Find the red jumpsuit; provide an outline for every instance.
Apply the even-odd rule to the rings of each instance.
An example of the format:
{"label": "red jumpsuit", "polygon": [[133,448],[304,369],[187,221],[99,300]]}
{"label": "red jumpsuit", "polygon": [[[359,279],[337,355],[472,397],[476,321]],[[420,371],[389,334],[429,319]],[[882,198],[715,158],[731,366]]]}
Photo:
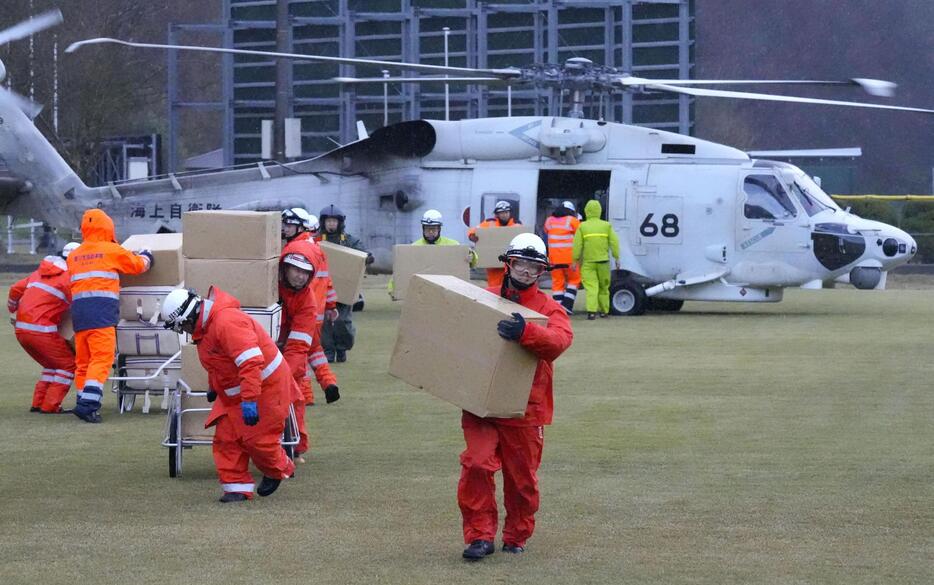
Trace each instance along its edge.
{"label": "red jumpsuit", "polygon": [[299,427],[300,441],[296,449],[297,454],[305,453],[309,447],[308,437],[305,424],[305,404],[312,399],[310,385],[307,381],[309,357],[316,342],[316,321],[317,311],[312,290],[309,284],[297,292],[280,281],[279,286],[279,294],[283,309],[281,333],[278,344],[282,349],[285,360],[288,364],[297,387],[302,391],[293,402]]}
{"label": "red jumpsuit", "polygon": [[120,274],[137,274],[147,271],[151,265],[148,258],[132,253],[115,242],[114,222],[101,209],[91,209],[84,213],[81,226],[83,243],[69,254],[67,265],[71,275],[72,315],[75,333],[76,359],[76,372],[75,381],[78,392],[76,412],[94,412],[100,408],[104,385],[109,375],[116,349],[116,326],[119,320]]}
{"label": "red jumpsuit", "polygon": [[[503,543],[523,547],[535,528],[534,515],[539,506],[537,472],[541,459],[543,443],[543,426],[551,424],[553,416],[553,363],[572,343],[573,335],[569,318],[561,306],[534,285],[523,291],[509,291],[517,294],[509,299],[549,317],[547,327],[527,322],[519,344],[539,358],[525,415],[518,419],[481,418],[464,411],[461,417],[466,447],[460,458],[462,468],[457,494],[463,520],[464,541],[468,544],[475,540],[493,541],[497,530],[498,520],[495,492],[494,473],[502,468],[506,515],[503,532]],[[499,295],[501,289],[490,287],[489,291]]]}
{"label": "red jumpsuit", "polygon": [[44,368],[35,386],[31,407],[46,413],[58,412],[74,378],[75,372],[75,355],[73,350],[59,334],[58,327],[71,302],[70,282],[65,260],[57,256],[46,256],[37,270],[11,287],[8,298],[8,310],[16,314],[15,333],[17,340],[27,353]]}
{"label": "red jumpsuit", "polygon": [[[500,223],[498,219],[494,217],[483,221],[476,227],[468,229],[468,238],[472,241],[476,241],[476,231],[479,229],[484,229],[522,225],[512,217],[505,225]],[[504,276],[504,268],[487,268],[487,283],[488,287],[497,289],[497,294],[502,284]]]}
{"label": "red jumpsuit", "polygon": [[[294,474],[294,465],[279,442],[292,399],[294,386],[291,372],[275,343],[256,321],[240,310],[240,304],[234,297],[213,287],[203,304],[193,335],[193,341],[197,344],[200,361],[208,373],[210,386],[218,394],[204,427],[216,426],[213,442],[213,453],[216,467],[224,492],[241,493],[252,499],[254,484],[249,467],[250,459],[265,477],[284,479]],[[259,421],[254,427],[244,424],[240,406],[241,401],[253,401],[258,403]]]}
{"label": "red jumpsuit", "polygon": [[[314,337],[314,345],[309,357],[309,365],[315,376],[320,388],[324,389],[331,385],[337,385],[337,379],[333,372],[330,368],[321,343],[321,330],[323,326],[325,310],[337,309],[337,296],[330,277],[326,256],[311,234],[301,234],[284,246],[280,260],[290,253],[299,253],[309,259],[315,268],[315,274],[309,286],[313,292],[314,300],[316,307],[316,322],[317,328]],[[301,384],[304,394],[307,386],[306,404],[314,404],[314,397],[309,382]]]}

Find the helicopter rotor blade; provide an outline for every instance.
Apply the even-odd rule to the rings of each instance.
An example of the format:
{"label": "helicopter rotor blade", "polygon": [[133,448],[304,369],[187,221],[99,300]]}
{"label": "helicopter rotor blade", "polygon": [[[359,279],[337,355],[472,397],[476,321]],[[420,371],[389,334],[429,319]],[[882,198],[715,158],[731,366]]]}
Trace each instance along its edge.
{"label": "helicopter rotor blade", "polygon": [[42,110],[43,106],[13,91],[0,87],[0,97],[7,98],[10,100],[32,120],[36,118]]}
{"label": "helicopter rotor blade", "polygon": [[63,17],[60,10],[54,9],[38,15],[4,30],[0,31],[0,45],[2,45],[28,37],[45,29],[54,26],[63,22]]}
{"label": "helicopter rotor blade", "polygon": [[817,104],[867,108],[891,110],[915,112],[919,113],[934,114],[934,110],[928,109],[886,105],[861,102],[854,102],[767,94],[684,87],[675,86],[669,84],[652,83],[644,85],[645,89],[704,97],[717,97],[735,99]]}
{"label": "helicopter rotor blade", "polygon": [[65,53],[71,53],[86,45],[112,43],[132,47],[220,53],[226,54],[260,56],[352,65],[365,65],[437,73],[450,73],[466,75],[483,75],[507,78],[518,76],[521,72],[516,69],[478,69],[375,60],[277,52],[182,45],[173,45],[131,42],[112,38],[96,38],[75,42],[65,49]]}
{"label": "helicopter rotor blade", "polygon": [[883,97],[892,97],[897,84],[882,80],[863,78],[854,78],[847,80],[721,80],[687,79],[655,79],[632,77],[619,78],[619,83],[626,87],[641,86],[649,84],[660,84],[680,86],[707,85],[811,85],[816,86],[837,85],[858,86],[871,95]]}
{"label": "helicopter rotor blade", "polygon": [[333,77],[332,80],[339,83],[348,84],[367,84],[390,83],[475,83],[480,84],[503,83],[509,83],[509,80],[496,77],[401,77],[371,78],[337,77]]}

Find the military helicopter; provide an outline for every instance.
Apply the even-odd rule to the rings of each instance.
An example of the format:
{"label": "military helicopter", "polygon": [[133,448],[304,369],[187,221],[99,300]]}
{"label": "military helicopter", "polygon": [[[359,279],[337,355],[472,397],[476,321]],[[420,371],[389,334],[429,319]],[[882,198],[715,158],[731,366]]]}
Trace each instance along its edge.
{"label": "military helicopter", "polygon": [[[790,164],[752,159],[741,150],[684,135],[582,117],[584,92],[639,91],[897,110],[931,114],[934,110],[842,101],[698,88],[702,85],[757,84],[851,85],[875,95],[891,95],[895,84],[867,79],[840,81],[659,80],[633,77],[583,59],[569,59],[563,66],[543,65],[525,68],[480,69],[208,47],[135,43],[114,39],[92,39],[71,45],[69,53],[87,44],[114,43],[131,47],[216,52],[363,65],[445,75],[388,78],[388,82],[413,83],[467,82],[561,88],[571,94],[568,116],[505,117],[454,121],[418,120],[389,125],[315,158],[285,164],[267,161],[219,172],[175,175],[96,188],[86,187],[21,111],[22,100],[0,89],[0,156],[15,175],[28,182],[17,196],[6,202],[6,212],[41,217],[56,225],[75,226],[86,207],[101,207],[113,217],[121,234],[179,230],[183,211],[209,208],[264,210],[301,206],[313,210],[335,202],[375,256],[377,268],[390,269],[393,244],[410,242],[419,236],[421,212],[434,207],[446,217],[445,234],[464,240],[467,226],[489,216],[497,200],[509,200],[522,223],[539,227],[559,201],[598,199],[621,239],[621,267],[613,273],[611,309],[615,314],[638,315],[647,309],[678,310],[684,300],[773,302],[781,300],[784,287],[817,286],[826,281],[846,281],[861,289],[883,288],[886,272],[912,258],[917,245],[908,234],[888,224],[865,220],[843,210],[805,173]],[[339,83],[386,83],[380,78],[337,78]]]}

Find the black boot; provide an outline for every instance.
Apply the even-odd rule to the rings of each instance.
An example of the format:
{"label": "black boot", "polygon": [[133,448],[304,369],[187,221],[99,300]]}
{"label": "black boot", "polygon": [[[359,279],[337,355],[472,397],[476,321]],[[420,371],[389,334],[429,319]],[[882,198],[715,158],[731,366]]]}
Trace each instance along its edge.
{"label": "black boot", "polygon": [[335,360],[336,354],[335,356],[335,351],[331,350],[326,350],[325,353],[326,358],[328,362],[329,363],[333,363]]}
{"label": "black boot", "polygon": [[592,312],[588,312],[587,319],[588,320],[595,320],[596,318],[596,313]]}
{"label": "black boot", "polygon": [[223,495],[219,500],[219,502],[224,503],[240,502],[248,500],[247,496],[245,494],[232,492],[228,492]]}
{"label": "black boot", "polygon": [[524,546],[516,545],[504,542],[502,548],[502,552],[507,553],[516,554],[520,554],[526,551]]}
{"label": "black boot", "polygon": [[343,363],[347,361],[347,354],[346,350],[342,350],[338,349],[340,350],[336,350],[336,361],[339,363]]}
{"label": "black boot", "polygon": [[30,408],[29,412],[33,413],[34,412],[41,412],[41,409],[38,407],[34,407],[34,406]]}
{"label": "black boot", "polygon": [[495,552],[495,547],[493,541],[479,540],[475,540],[463,551],[462,556],[466,561],[477,561]]}
{"label": "black boot", "polygon": [[275,479],[264,476],[260,484],[257,489],[257,495],[264,497],[269,496],[277,490],[282,480],[278,479]]}
{"label": "black boot", "polygon": [[80,408],[76,408],[71,412],[75,415],[86,422],[96,424],[102,422],[102,418],[98,411],[86,411]]}

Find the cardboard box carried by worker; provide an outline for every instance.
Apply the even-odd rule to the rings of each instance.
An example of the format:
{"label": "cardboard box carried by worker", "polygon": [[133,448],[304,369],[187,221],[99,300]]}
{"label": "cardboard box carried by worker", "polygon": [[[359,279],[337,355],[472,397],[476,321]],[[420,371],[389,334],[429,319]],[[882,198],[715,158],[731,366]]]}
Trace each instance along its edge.
{"label": "cardboard box carried by worker", "polygon": [[503,254],[512,240],[521,233],[531,233],[533,229],[524,225],[511,226],[490,228],[480,228],[476,230],[477,240],[474,248],[479,258],[476,267],[481,268],[503,268],[503,263],[498,257]]}
{"label": "cardboard box carried by worker", "polygon": [[398,333],[389,368],[391,375],[480,417],[521,417],[525,412],[539,358],[515,342],[503,340],[497,333],[497,323],[517,311],[529,322],[547,326],[547,317],[507,300],[454,276],[446,275],[414,275],[410,281],[399,324]]}
{"label": "cardboard box carried by worker", "polygon": [[273,212],[233,211],[218,210],[186,212],[182,217],[184,240],[183,250],[185,258],[243,260],[262,260],[279,257],[281,249],[281,214]]}
{"label": "cardboard box carried by worker", "polygon": [[153,264],[150,270],[144,273],[136,275],[120,274],[121,287],[167,286],[176,287],[183,281],[183,235],[178,233],[166,233],[162,234],[143,234],[131,236],[121,245],[128,250],[135,251],[147,249],[153,253]]}
{"label": "cardboard box carried by worker", "polygon": [[185,285],[203,296],[207,295],[211,286],[215,286],[237,298],[243,307],[268,307],[278,301],[278,257],[261,260],[238,260],[189,258],[185,257]]}
{"label": "cardboard box carried by worker", "polygon": [[352,305],[357,302],[362,286],[368,254],[359,250],[323,241],[319,243],[327,258],[330,277],[339,302],[343,304]]}
{"label": "cardboard box carried by worker", "polygon": [[393,279],[392,296],[393,300],[403,300],[408,289],[409,283],[414,274],[452,275],[469,282],[469,246],[409,245],[395,245],[393,249]]}

